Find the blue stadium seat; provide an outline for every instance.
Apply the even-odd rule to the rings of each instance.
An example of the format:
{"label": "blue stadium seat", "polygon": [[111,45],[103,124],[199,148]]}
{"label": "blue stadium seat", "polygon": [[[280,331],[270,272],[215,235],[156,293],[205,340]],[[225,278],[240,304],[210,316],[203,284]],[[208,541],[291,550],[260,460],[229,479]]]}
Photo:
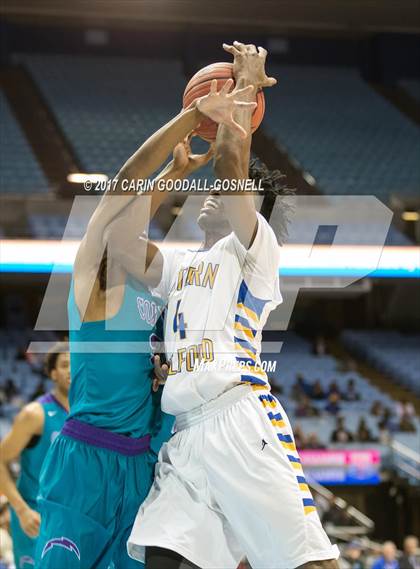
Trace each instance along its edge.
{"label": "blue stadium seat", "polygon": [[31,148],[15,117],[4,93],[0,91],[0,109],[1,125],[0,148],[0,168],[1,172],[0,181],[0,193],[9,194],[30,194],[48,192],[48,181],[36,158],[33,153]]}
{"label": "blue stadium seat", "polygon": [[20,55],[18,59],[25,64],[37,83],[44,97],[51,108],[59,125],[68,139],[83,169],[89,172],[101,172],[113,177],[125,161],[154,131],[169,120],[180,110],[182,103],[181,97],[185,83],[180,62],[172,61],[109,57],[83,57],[63,55]]}
{"label": "blue stadium seat", "polygon": [[387,203],[391,194],[420,195],[420,133],[418,127],[412,123],[387,101],[372,90],[355,69],[330,67],[271,65],[269,71],[279,79],[278,87],[266,91],[267,106],[264,127],[300,164],[302,168],[314,177],[319,187],[326,193],[336,195],[375,195]]}
{"label": "blue stadium seat", "polygon": [[372,330],[362,331],[348,330],[342,333],[342,340],[349,350],[367,361],[371,365],[383,373],[391,377],[399,383],[409,388],[418,395],[420,395],[420,353],[418,348],[420,344],[420,335],[414,335],[402,334],[396,331]]}

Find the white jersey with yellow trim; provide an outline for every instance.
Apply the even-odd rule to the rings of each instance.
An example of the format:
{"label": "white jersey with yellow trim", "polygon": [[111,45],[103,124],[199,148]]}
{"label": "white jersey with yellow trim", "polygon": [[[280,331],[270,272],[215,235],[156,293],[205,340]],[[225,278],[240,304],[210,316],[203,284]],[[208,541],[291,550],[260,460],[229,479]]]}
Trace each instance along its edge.
{"label": "white jersey with yellow trim", "polygon": [[162,408],[167,413],[175,415],[194,409],[215,398],[236,385],[247,384],[269,388],[267,376],[261,366],[260,358],[261,346],[261,333],[269,314],[282,300],[279,287],[279,247],[274,233],[268,222],[258,213],[258,228],[252,245],[247,251],[233,232],[207,250],[194,251],[190,250],[164,253],[164,265],[162,279],[155,292],[168,302],[165,320],[165,348],[170,368],[162,399]]}

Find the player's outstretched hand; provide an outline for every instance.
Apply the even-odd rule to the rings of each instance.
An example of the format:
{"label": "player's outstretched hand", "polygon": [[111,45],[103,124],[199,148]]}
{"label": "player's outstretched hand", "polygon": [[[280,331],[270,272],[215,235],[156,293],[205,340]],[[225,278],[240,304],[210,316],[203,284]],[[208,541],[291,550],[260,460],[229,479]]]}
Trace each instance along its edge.
{"label": "player's outstretched hand", "polygon": [[155,354],[154,359],[154,373],[152,385],[152,391],[157,392],[160,386],[165,384],[168,374],[168,369],[169,369],[167,364],[161,364],[160,356]]}
{"label": "player's outstretched hand", "polygon": [[183,177],[187,177],[194,172],[209,162],[213,156],[214,152],[214,145],[210,144],[208,151],[204,154],[193,154],[191,148],[191,142],[192,134],[190,134],[185,140],[176,146],[173,153],[172,167],[174,171],[178,172]]}
{"label": "player's outstretched hand", "polygon": [[265,66],[267,54],[267,50],[261,47],[257,49],[255,45],[251,44],[246,45],[236,41],[231,45],[223,44],[223,49],[234,56],[233,68],[234,76],[237,82],[242,78],[248,83],[253,85],[258,89],[275,85],[278,81],[273,77],[267,77],[265,70]]}
{"label": "player's outstretched hand", "polygon": [[247,87],[229,92],[234,84],[233,80],[229,78],[218,93],[217,88],[217,80],[212,80],[211,87],[209,94],[197,99],[197,109],[218,124],[225,124],[236,130],[242,138],[246,138],[247,134],[244,128],[234,121],[233,114],[236,107],[247,107],[251,110],[255,110],[256,102],[247,102],[239,100],[243,95],[253,90],[252,84]]}
{"label": "player's outstretched hand", "polygon": [[40,514],[34,510],[29,507],[25,507],[25,509],[17,515],[22,529],[28,537],[34,538],[38,536],[40,527]]}

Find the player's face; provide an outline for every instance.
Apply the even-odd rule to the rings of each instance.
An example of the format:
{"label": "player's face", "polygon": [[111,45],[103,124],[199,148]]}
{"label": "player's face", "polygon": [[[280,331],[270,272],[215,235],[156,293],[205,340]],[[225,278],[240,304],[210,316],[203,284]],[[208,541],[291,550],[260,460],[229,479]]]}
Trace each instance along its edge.
{"label": "player's face", "polygon": [[65,353],[60,353],[56,361],[56,367],[52,370],[51,375],[51,379],[56,382],[57,386],[63,393],[68,394],[70,386],[70,357],[68,352],[63,352]]}
{"label": "player's face", "polygon": [[203,231],[219,232],[225,234],[229,233],[231,231],[230,226],[225,213],[222,201],[219,194],[212,193],[205,199],[197,220],[198,224]]}

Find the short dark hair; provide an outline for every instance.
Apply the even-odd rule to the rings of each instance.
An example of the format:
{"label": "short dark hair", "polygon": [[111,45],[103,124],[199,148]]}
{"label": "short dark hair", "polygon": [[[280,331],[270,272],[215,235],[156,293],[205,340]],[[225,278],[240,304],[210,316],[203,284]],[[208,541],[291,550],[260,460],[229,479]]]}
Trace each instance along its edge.
{"label": "short dark hair", "polygon": [[[259,193],[264,196],[261,208],[260,213],[265,219],[269,220],[278,196],[286,197],[295,195],[295,190],[288,188],[286,184],[286,176],[278,170],[271,170],[262,162],[256,158],[250,161],[249,170],[249,176],[256,184],[261,185],[262,189]],[[280,214],[276,216],[276,227],[273,228],[280,245],[283,243],[288,235],[287,226],[289,222],[288,215],[293,211],[290,203],[283,199],[280,206],[281,208]]]}
{"label": "short dark hair", "polygon": [[50,377],[52,370],[56,369],[58,357],[63,353],[69,352],[69,346],[68,342],[60,341],[55,344],[48,352],[45,359],[45,364],[44,368],[47,376]]}

